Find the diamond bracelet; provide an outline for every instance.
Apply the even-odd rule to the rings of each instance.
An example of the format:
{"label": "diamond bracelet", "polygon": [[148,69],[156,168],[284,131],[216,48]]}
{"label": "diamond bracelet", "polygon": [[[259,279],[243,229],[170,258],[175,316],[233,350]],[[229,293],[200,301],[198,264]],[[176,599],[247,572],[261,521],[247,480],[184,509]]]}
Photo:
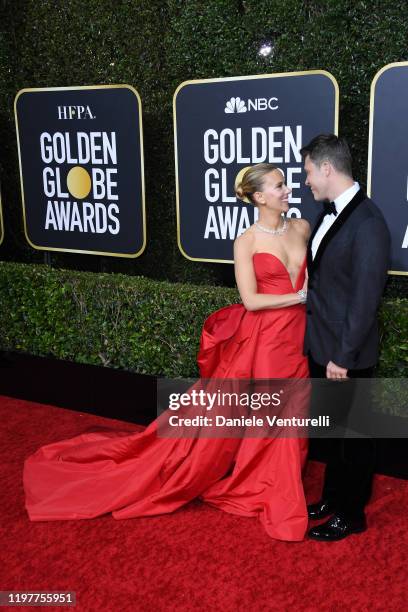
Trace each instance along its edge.
{"label": "diamond bracelet", "polygon": [[301,302],[299,302],[303,304],[306,303],[307,299],[307,291],[302,289],[298,291],[297,292],[297,293],[300,297],[301,298]]}

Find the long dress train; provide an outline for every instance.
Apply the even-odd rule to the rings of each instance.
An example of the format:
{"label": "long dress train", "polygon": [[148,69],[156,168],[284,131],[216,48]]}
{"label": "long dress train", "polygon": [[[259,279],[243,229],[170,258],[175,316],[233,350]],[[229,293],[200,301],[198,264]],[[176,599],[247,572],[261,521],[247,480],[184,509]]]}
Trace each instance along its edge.
{"label": "long dress train", "polygon": [[[307,527],[307,512],[302,483],[302,470],[306,460],[307,444],[305,440],[294,438],[229,438],[187,437],[165,438],[157,435],[158,419],[140,433],[87,433],[42,447],[25,461],[24,482],[27,510],[31,521],[88,519],[112,512],[114,519],[124,519],[172,512],[197,497],[222,510],[247,517],[257,516],[270,536],[277,539],[292,541],[302,540]],[[198,359],[201,377],[207,379],[304,378],[308,376],[307,360],[302,354],[306,307],[299,305],[285,308],[248,311],[239,303],[212,313],[204,325]],[[271,253],[256,253],[253,259],[259,293],[289,294],[301,288],[304,281],[306,261],[302,266],[294,286],[284,264]]]}

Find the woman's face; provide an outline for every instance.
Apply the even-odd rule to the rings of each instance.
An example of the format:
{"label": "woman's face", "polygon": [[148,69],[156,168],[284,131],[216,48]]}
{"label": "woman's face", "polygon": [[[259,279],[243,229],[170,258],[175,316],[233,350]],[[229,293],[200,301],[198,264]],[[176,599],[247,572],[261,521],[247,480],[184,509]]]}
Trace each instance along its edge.
{"label": "woman's face", "polygon": [[292,190],[286,186],[283,174],[278,170],[274,170],[264,175],[262,191],[256,192],[255,199],[260,207],[266,206],[265,207],[270,210],[275,210],[280,213],[287,212],[289,208],[288,197]]}

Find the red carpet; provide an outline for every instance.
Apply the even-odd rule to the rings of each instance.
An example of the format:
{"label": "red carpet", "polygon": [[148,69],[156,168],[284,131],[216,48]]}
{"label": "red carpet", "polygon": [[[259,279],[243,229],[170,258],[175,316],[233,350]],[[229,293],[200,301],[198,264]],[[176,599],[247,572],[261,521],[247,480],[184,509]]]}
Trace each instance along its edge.
{"label": "red carpet", "polygon": [[[301,543],[286,543],[270,540],[256,520],[233,516],[196,502],[172,515],[160,517],[115,521],[109,516],[89,521],[30,523],[25,512],[21,476],[24,459],[41,445],[97,428],[138,429],[134,425],[29,402],[0,397],[1,458],[0,463],[2,500],[0,521],[2,560],[0,567],[0,590],[26,590],[77,591],[76,610],[119,612],[146,610],[204,610],[208,611],[265,610],[339,611],[346,609],[355,610],[401,611],[407,608],[408,482],[386,477],[376,477],[373,497],[367,512],[370,530],[337,543],[321,543],[308,540]],[[309,466],[306,481],[307,495],[315,499],[319,492],[321,465],[314,463]]]}

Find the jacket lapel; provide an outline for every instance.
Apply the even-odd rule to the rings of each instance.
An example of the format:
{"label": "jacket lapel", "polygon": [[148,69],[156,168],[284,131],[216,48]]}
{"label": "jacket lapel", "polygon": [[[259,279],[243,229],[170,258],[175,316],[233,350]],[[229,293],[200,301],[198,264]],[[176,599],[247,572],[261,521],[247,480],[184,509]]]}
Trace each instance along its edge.
{"label": "jacket lapel", "polygon": [[312,242],[325,216],[325,212],[323,210],[316,222],[313,230],[310,236],[307,247],[307,267],[309,272],[309,274],[313,267],[312,246]]}
{"label": "jacket lapel", "polygon": [[349,203],[337,217],[335,221],[331,226],[324,236],[319,246],[314,259],[312,259],[311,247],[312,241],[324,217],[324,211],[319,218],[314,229],[309,241],[307,255],[309,276],[316,269],[324,252],[328,245],[353,212],[362,201],[366,199],[365,193],[360,189]]}

